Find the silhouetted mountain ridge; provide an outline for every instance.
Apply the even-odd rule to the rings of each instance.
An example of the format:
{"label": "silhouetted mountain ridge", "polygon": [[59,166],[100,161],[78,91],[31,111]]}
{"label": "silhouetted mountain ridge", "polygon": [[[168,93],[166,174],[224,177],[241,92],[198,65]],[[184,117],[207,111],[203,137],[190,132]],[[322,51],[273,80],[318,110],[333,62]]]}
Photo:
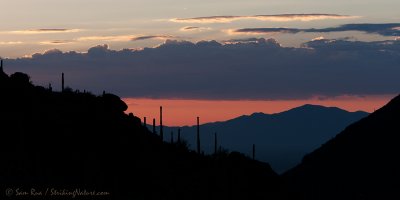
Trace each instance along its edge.
{"label": "silhouetted mountain ridge", "polygon": [[400,175],[399,171],[400,167],[398,160],[400,153],[399,139],[400,125],[399,127],[400,111],[400,96],[397,96],[386,105],[365,118],[349,126],[334,138],[326,143],[316,150],[304,157],[302,163],[286,173],[285,177],[296,198],[307,199],[397,199],[400,197],[398,192]]}
{"label": "silhouetted mountain ridge", "polygon": [[10,75],[0,76],[0,156],[3,160],[0,170],[1,199],[12,198],[5,196],[6,187],[13,189],[20,188],[29,192],[31,188],[41,189],[52,188],[72,190],[78,188],[82,189],[109,192],[110,196],[89,198],[92,199],[209,199],[238,198],[245,199],[278,198],[281,190],[278,177],[268,164],[253,160],[237,152],[221,152],[212,156],[204,156],[188,150],[184,143],[169,144],[161,141],[159,136],[148,131],[142,124],[139,118],[124,113],[127,106],[118,96],[106,93],[99,96],[86,92],[75,91],[67,87],[61,92],[54,92],[49,88],[33,85],[28,75],[20,73]]}
{"label": "silhouetted mountain ridge", "polygon": [[[217,132],[219,144],[224,148],[241,152],[251,156],[252,144],[256,144],[256,155],[257,159],[270,163],[276,172],[283,172],[299,163],[304,155],[317,148],[328,140],[334,137],[337,133],[341,131],[348,125],[368,115],[366,112],[350,112],[334,107],[327,107],[316,105],[307,104],[287,111],[274,114],[256,113],[249,115],[245,115],[222,122],[207,123],[200,126],[202,139],[204,141],[203,149],[207,152],[211,153],[213,149],[214,132]],[[184,127],[165,127],[167,133],[172,131],[176,133],[178,128],[181,128],[182,135],[189,143],[191,147],[195,147],[195,140],[196,126],[186,126]],[[165,140],[169,142],[169,134]]]}

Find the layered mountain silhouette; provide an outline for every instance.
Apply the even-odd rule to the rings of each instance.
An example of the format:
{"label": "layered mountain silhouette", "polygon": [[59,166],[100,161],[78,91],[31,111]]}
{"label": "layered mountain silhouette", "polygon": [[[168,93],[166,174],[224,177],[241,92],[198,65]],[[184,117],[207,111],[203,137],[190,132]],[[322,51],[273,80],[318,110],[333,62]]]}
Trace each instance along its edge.
{"label": "layered mountain silhouette", "polygon": [[[277,199],[281,194],[279,178],[268,164],[251,159],[238,152],[220,152],[211,156],[204,156],[188,150],[184,142],[172,144],[162,142],[158,135],[153,134],[144,127],[139,118],[123,113],[127,108],[126,104],[116,95],[105,93],[99,96],[86,92],[75,91],[67,87],[61,92],[53,92],[52,89],[33,85],[28,75],[18,72],[9,76],[0,69],[0,155],[2,163],[0,167],[0,199],[13,199],[5,194],[6,188],[29,191],[33,188],[43,191],[48,188],[71,191],[77,188],[89,191],[95,190],[110,193],[106,196],[84,197],[84,199],[239,199]],[[48,197],[45,199],[71,199],[68,197]]]}
{"label": "layered mountain silhouette", "polygon": [[[231,150],[242,152],[248,155],[252,155],[252,145],[256,144],[256,158],[262,161],[270,163],[273,169],[279,173],[281,173],[293,167],[300,162],[303,156],[315,149],[333,137],[347,126],[369,114],[365,112],[350,112],[334,107],[326,107],[315,105],[305,105],[287,111],[275,114],[255,113],[249,116],[243,116],[223,122],[209,123],[200,126],[201,133],[202,147],[206,153],[213,153],[214,149],[214,133],[217,132],[218,143],[224,148]],[[181,134],[189,143],[192,148],[196,148],[196,126],[191,127],[165,127],[166,133],[175,132],[175,136],[178,128],[181,128]],[[166,134],[166,141],[170,140],[170,134]]]}
{"label": "layered mountain silhouette", "polygon": [[[131,114],[125,114],[126,105],[118,96],[105,93],[99,96],[86,92],[75,91],[67,87],[61,92],[53,92],[51,88],[45,88],[33,85],[28,75],[18,72],[9,76],[0,69],[0,154],[2,161],[0,168],[0,181],[1,199],[22,199],[15,196],[9,196],[7,191],[18,188],[23,190],[51,188],[73,190],[77,188],[107,192],[110,195],[90,197],[94,199],[259,199],[396,199],[400,198],[399,192],[400,164],[399,159],[400,147],[399,143],[400,95],[379,110],[345,128],[342,132],[313,152],[305,156],[299,165],[279,176],[266,163],[253,160],[241,153],[221,151],[209,156],[196,153],[190,150],[185,142],[166,143],[142,125],[140,119]],[[297,134],[308,134],[298,129]],[[306,109],[309,105],[295,109]]]}
{"label": "layered mountain silhouette", "polygon": [[386,105],[367,117],[349,126],[334,138],[326,143],[321,147],[304,157],[303,161],[297,166],[284,174],[284,176],[292,192],[292,196],[296,199],[374,199],[400,199],[400,195],[399,191],[400,185],[400,107],[400,96],[397,96]]}

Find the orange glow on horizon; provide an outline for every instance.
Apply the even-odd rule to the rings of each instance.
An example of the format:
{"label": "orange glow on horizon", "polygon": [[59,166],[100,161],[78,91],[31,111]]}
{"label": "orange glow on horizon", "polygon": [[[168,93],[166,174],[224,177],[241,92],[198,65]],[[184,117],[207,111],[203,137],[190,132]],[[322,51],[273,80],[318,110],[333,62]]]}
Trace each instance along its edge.
{"label": "orange glow on horizon", "polygon": [[128,108],[127,112],[131,112],[140,118],[147,117],[147,123],[151,124],[154,117],[156,120],[156,124],[159,125],[159,106],[163,106],[163,124],[169,126],[190,126],[196,124],[196,117],[199,116],[201,124],[211,122],[224,121],[244,115],[249,115],[256,112],[261,112],[270,114],[282,112],[306,104],[320,105],[330,107],[336,107],[353,112],[360,111],[372,112],[388,103],[395,95],[383,95],[381,96],[369,96],[365,97],[345,96],[327,99],[321,99],[315,98],[304,100],[277,100],[273,101],[245,100],[184,100],[158,99],[124,98],[123,100],[128,104]]}

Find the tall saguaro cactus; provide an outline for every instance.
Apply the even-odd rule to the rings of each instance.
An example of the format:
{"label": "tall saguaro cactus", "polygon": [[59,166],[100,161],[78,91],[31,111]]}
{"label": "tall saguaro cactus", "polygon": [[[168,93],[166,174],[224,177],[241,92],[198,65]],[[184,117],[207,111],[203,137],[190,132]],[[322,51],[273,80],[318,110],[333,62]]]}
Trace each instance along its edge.
{"label": "tall saguaro cactus", "polygon": [[199,121],[199,117],[197,117],[197,151],[200,155],[201,152],[200,143],[200,130]]}
{"label": "tall saguaro cactus", "polygon": [[153,120],[153,134],[156,134],[156,122],[154,117]]}
{"label": "tall saguaro cactus", "polygon": [[218,148],[217,145],[218,147],[217,138],[217,134],[215,131],[214,136],[214,153],[216,156]]}
{"label": "tall saguaro cactus", "polygon": [[147,121],[146,123],[147,118],[145,117],[144,116],[144,121],[143,126],[146,127],[147,127]]}
{"label": "tall saguaro cactus", "polygon": [[163,110],[161,105],[160,107],[160,137],[162,141],[164,140],[163,135],[163,131],[162,116],[162,112]]}
{"label": "tall saguaro cactus", "polygon": [[181,135],[181,130],[179,127],[178,131],[178,135],[177,138],[178,136],[177,141],[179,145],[181,142],[180,133]]}
{"label": "tall saguaro cactus", "polygon": [[255,144],[253,144],[252,149],[252,159],[255,160]]}
{"label": "tall saguaro cactus", "polygon": [[64,85],[64,73],[62,73],[62,91],[63,93],[65,88]]}

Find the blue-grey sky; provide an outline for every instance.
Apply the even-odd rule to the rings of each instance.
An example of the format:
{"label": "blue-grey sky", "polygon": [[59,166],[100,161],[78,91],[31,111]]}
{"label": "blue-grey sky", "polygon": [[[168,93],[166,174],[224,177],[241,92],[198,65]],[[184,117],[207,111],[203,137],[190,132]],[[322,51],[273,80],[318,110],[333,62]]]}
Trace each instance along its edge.
{"label": "blue-grey sky", "polygon": [[113,49],[152,47],[156,46],[168,39],[185,40],[195,42],[203,40],[210,40],[225,41],[233,39],[247,38],[253,36],[268,38],[275,38],[282,46],[298,46],[315,38],[323,37],[329,39],[347,38],[364,41],[394,40],[398,35],[385,35],[357,30],[344,30],[332,32],[301,32],[294,34],[278,32],[269,33],[239,32],[234,30],[253,28],[266,28],[321,29],[335,27],[346,24],[374,23],[380,24],[400,22],[400,15],[396,8],[400,7],[400,0],[339,0],[331,1],[309,0],[215,0],[125,0],[37,0],[33,1],[19,0],[2,2],[0,16],[2,20],[0,27],[0,56],[13,58],[32,55],[34,53],[56,48],[65,51],[76,51],[85,52],[89,48],[99,44],[108,44]]}

